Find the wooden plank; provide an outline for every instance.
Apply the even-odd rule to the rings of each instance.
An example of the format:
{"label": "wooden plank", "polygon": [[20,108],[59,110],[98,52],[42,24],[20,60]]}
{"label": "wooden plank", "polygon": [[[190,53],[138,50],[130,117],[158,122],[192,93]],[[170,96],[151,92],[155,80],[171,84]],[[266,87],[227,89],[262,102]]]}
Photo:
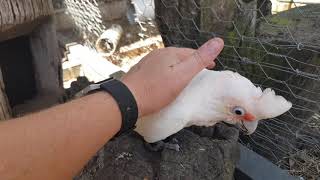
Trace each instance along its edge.
{"label": "wooden plank", "polygon": [[26,9],[31,9],[32,7],[32,0],[26,0],[26,3],[24,7],[25,9],[25,21],[30,21],[35,18],[33,11],[29,11]]}
{"label": "wooden plank", "polygon": [[62,76],[61,59],[59,54],[58,41],[57,41],[55,29],[52,18],[47,18],[44,22],[35,29],[30,36],[30,45],[33,56],[34,67],[37,86],[37,90],[38,94],[45,96],[51,96],[52,104],[58,103],[62,96],[63,91],[62,82]]}
{"label": "wooden plank", "polygon": [[3,120],[9,119],[11,116],[11,109],[9,104],[8,99],[5,92],[5,86],[2,75],[1,68],[0,70],[0,121]]}
{"label": "wooden plank", "polygon": [[52,1],[42,0],[26,0],[22,1],[18,0],[0,0],[0,32],[4,31],[16,25],[27,23],[39,18],[39,17],[43,17],[48,16],[54,13],[53,8]]}
{"label": "wooden plank", "polygon": [[[3,0],[1,5],[0,8],[0,13],[1,13],[0,17],[1,15],[3,19],[3,24],[0,25],[3,26],[5,24],[10,24],[10,15],[11,15],[8,10],[9,10],[9,6],[7,1],[5,0]],[[1,14],[6,14],[4,15]]]}
{"label": "wooden plank", "polygon": [[0,34],[0,42],[3,41],[7,40],[20,36],[31,33],[35,28],[49,18],[43,17],[41,18],[35,19],[34,21],[30,21],[30,22],[13,26],[9,27],[5,27],[8,29],[3,30]]}
{"label": "wooden plank", "polygon": [[[5,17],[0,16],[0,33],[2,28],[1,24],[3,24],[3,18]],[[3,0],[0,0],[0,8],[3,4]]]}

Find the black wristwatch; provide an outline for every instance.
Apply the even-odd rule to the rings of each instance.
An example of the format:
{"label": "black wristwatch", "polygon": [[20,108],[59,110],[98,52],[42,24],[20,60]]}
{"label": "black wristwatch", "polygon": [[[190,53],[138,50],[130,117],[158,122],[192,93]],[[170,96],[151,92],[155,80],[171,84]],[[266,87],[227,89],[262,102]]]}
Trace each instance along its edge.
{"label": "black wristwatch", "polygon": [[111,95],[114,98],[118,105],[121,112],[122,119],[122,123],[120,131],[115,135],[118,136],[130,130],[134,129],[138,118],[138,107],[135,99],[133,95],[126,85],[124,84],[120,81],[113,78],[110,78],[103,81],[93,84],[90,85],[75,95],[75,97],[79,97],[100,90],[105,91]]}

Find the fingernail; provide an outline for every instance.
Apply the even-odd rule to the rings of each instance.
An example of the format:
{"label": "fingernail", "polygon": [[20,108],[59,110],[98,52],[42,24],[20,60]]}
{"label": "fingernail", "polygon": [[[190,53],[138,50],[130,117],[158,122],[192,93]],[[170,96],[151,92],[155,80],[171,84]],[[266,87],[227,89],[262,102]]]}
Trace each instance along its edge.
{"label": "fingernail", "polygon": [[215,38],[213,39],[208,42],[207,49],[211,53],[215,55],[219,53],[221,53],[219,52],[223,49],[224,43],[224,41],[220,38]]}
{"label": "fingernail", "polygon": [[192,59],[198,60],[200,62],[206,67],[213,63],[214,59],[216,59],[216,58],[223,48],[224,44],[223,40],[219,38],[215,38],[210,40],[204,44],[193,54]]}

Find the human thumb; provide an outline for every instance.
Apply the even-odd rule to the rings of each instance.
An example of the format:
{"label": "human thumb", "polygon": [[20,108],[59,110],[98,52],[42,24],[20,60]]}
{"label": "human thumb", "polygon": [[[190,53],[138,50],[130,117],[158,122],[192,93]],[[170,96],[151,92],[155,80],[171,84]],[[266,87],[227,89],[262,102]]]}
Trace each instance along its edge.
{"label": "human thumb", "polygon": [[218,55],[219,55],[222,50],[224,46],[224,41],[220,38],[215,38],[208,41],[204,44],[196,51],[193,54],[188,60],[192,61],[200,65],[200,68],[213,67],[215,66],[215,62],[214,61]]}
{"label": "human thumb", "polygon": [[218,55],[219,55],[222,50],[224,46],[224,41],[219,38],[215,38],[208,41],[204,44],[198,49],[192,53],[193,54],[186,59],[185,59],[183,63],[181,63],[179,67],[181,72],[186,75],[182,76],[187,79],[190,79],[199,72],[205,68],[212,68],[216,65],[214,61]]}

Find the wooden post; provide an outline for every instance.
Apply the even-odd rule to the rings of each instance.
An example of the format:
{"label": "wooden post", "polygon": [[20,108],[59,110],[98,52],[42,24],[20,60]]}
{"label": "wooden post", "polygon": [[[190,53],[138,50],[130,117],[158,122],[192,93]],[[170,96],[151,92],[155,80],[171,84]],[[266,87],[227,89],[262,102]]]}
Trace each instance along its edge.
{"label": "wooden post", "polygon": [[5,87],[2,75],[1,68],[0,70],[0,121],[3,120],[9,119],[11,116],[11,110],[10,105],[7,98],[5,90]]}
{"label": "wooden post", "polygon": [[30,36],[30,43],[31,49],[33,56],[33,60],[35,72],[35,77],[37,86],[37,90],[38,96],[50,97],[52,102],[48,102],[48,104],[55,104],[61,101],[63,92],[62,75],[61,58],[59,53],[57,37],[56,36],[55,28],[52,16],[34,30]]}

